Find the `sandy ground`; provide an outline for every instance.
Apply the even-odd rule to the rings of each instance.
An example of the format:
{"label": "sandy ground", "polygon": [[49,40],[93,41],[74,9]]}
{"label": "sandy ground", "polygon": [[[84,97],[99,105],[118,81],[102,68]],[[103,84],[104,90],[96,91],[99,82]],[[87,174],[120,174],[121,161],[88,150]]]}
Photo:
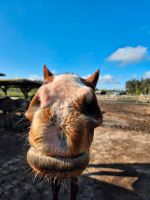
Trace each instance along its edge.
{"label": "sandy ground", "polygon": [[[104,121],[103,126],[96,129],[93,143],[91,149],[91,157],[90,162],[87,168],[79,179],[79,190],[77,198],[79,200],[150,200],[150,122],[150,106],[128,104],[110,103],[112,102],[105,103],[101,102],[100,106],[104,114]],[[26,151],[28,147],[24,144],[27,136],[22,127],[17,128],[20,130],[1,130],[0,135],[0,200],[27,200],[51,199],[52,193],[50,185],[46,180],[42,180],[37,177],[36,180],[27,164],[25,158]],[[60,199],[68,199],[68,191],[69,187],[67,182],[63,182],[60,193]]]}

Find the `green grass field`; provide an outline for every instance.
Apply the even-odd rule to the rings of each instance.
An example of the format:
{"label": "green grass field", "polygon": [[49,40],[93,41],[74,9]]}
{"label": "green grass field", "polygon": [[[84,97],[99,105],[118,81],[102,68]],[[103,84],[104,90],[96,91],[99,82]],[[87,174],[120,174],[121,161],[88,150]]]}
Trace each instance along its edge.
{"label": "green grass field", "polygon": [[[18,88],[10,88],[9,90],[8,88],[7,95],[7,96],[14,97],[24,98],[24,96],[20,89]],[[28,93],[29,97],[29,98],[33,96],[37,90],[38,89],[33,89]],[[0,97],[4,97],[5,95],[3,91],[1,89],[0,91]]]}

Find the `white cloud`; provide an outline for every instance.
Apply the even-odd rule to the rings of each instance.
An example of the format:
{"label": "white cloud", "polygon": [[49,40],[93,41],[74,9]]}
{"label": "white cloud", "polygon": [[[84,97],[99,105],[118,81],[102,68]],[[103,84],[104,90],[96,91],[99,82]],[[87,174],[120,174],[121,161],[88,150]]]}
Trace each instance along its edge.
{"label": "white cloud", "polygon": [[57,74],[57,71],[55,70],[49,70],[51,71],[53,75]]}
{"label": "white cloud", "polygon": [[125,64],[133,63],[138,62],[147,58],[148,54],[148,52],[147,47],[141,46],[134,47],[126,46],[128,47],[120,48],[118,49],[107,58],[108,61],[114,62],[118,62],[124,65]]}
{"label": "white cloud", "polygon": [[[43,76],[38,76],[40,75],[32,74],[34,75],[29,75],[28,79],[31,80],[35,80],[40,81],[38,80],[42,81],[41,80],[43,81],[44,77],[43,79]],[[54,75],[58,72],[56,70],[51,70],[51,71]]]}
{"label": "white cloud", "polygon": [[109,74],[105,74],[107,75],[100,76],[100,81],[101,83],[112,84],[118,84],[119,82],[111,75]]}
{"label": "white cloud", "polygon": [[[99,80],[100,83],[109,84],[117,84],[120,82],[116,80],[112,75],[108,74],[105,75],[100,75]],[[89,74],[82,77],[85,78],[85,79],[91,76],[91,74]]]}
{"label": "white cloud", "polygon": [[146,71],[148,72],[145,72],[143,78],[145,79],[150,78],[150,71]]}
{"label": "white cloud", "polygon": [[88,75],[81,76],[86,79],[87,78],[91,76],[91,74],[86,74]]}
{"label": "white cloud", "polygon": [[35,74],[34,75],[30,75],[29,78],[29,80],[36,80],[38,81],[41,80],[39,81],[43,80],[43,77]]}

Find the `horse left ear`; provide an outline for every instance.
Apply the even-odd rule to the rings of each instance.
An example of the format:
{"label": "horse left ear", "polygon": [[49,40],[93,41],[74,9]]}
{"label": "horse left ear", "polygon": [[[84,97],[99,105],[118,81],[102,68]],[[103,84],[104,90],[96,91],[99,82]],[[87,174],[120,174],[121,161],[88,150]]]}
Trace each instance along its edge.
{"label": "horse left ear", "polygon": [[48,77],[54,76],[48,69],[46,65],[44,64],[43,68],[44,80],[44,81],[47,80]]}
{"label": "horse left ear", "polygon": [[100,70],[97,70],[96,72],[87,78],[85,79],[88,84],[91,84],[92,87],[95,88],[99,78]]}

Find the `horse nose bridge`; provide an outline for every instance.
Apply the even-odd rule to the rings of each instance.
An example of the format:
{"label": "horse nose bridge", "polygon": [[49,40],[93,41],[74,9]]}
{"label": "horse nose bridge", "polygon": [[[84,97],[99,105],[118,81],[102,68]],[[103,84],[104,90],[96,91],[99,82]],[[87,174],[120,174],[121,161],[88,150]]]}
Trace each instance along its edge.
{"label": "horse nose bridge", "polygon": [[55,122],[58,126],[59,125],[63,124],[66,118],[69,117],[69,118],[74,116],[75,112],[79,114],[84,103],[85,98],[89,91],[85,88],[81,89],[82,88],[78,88],[78,89],[76,92],[72,91],[66,95],[66,93],[60,92],[61,93],[56,93],[52,95],[52,93],[41,98],[41,109],[49,108],[48,109],[51,113],[49,116],[49,120],[47,117],[47,120]]}

